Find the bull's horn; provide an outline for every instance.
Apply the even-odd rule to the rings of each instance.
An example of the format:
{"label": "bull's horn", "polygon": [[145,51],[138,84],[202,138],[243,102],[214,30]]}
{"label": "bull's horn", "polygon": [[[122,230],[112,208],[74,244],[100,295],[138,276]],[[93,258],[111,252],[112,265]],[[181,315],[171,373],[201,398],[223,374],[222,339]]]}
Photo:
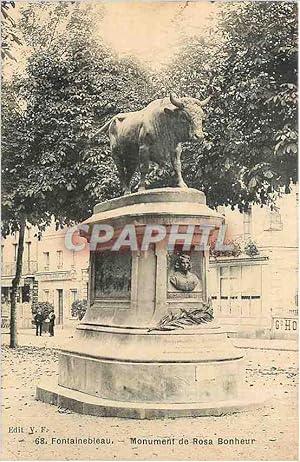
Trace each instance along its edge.
{"label": "bull's horn", "polygon": [[170,100],[172,104],[180,109],[183,109],[184,108],[184,104],[181,102],[179,98],[178,99],[174,93],[171,93],[170,96]]}
{"label": "bull's horn", "polygon": [[213,95],[209,95],[207,98],[201,101],[200,100],[200,105],[203,107],[204,106],[211,100],[212,96]]}

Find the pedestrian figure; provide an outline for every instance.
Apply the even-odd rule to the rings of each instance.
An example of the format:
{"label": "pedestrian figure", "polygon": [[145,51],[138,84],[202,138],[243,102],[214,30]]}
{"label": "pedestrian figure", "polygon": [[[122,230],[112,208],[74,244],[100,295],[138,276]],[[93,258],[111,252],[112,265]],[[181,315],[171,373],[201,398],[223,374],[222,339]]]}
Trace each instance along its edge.
{"label": "pedestrian figure", "polygon": [[36,336],[40,335],[41,337],[42,333],[42,327],[44,318],[41,309],[38,309],[36,314],[35,315],[34,319],[36,327]]}
{"label": "pedestrian figure", "polygon": [[49,332],[50,336],[54,336],[54,330],[55,314],[53,310],[49,313]]}

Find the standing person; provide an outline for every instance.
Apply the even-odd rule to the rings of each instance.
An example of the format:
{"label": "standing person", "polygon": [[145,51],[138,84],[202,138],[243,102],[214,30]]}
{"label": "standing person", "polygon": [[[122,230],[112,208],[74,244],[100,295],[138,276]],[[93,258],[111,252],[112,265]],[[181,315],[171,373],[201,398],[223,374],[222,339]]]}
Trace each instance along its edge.
{"label": "standing person", "polygon": [[54,330],[55,314],[53,310],[49,313],[49,321],[50,319],[49,326],[49,332],[50,336],[54,336]]}
{"label": "standing person", "polygon": [[44,318],[41,309],[38,309],[36,314],[35,315],[34,319],[36,327],[36,336],[40,335],[41,337],[42,333],[42,327]]}

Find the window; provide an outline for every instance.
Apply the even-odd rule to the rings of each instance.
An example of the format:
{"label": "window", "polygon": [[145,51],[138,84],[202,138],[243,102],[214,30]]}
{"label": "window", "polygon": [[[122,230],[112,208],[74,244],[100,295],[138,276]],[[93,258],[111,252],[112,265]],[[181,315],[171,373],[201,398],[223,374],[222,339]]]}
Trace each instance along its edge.
{"label": "window", "polygon": [[21,288],[22,292],[22,303],[29,303],[30,301],[30,287],[29,285],[25,285]]}
{"label": "window", "polygon": [[237,266],[228,266],[220,268],[220,297],[225,300],[232,299],[238,299],[238,280],[240,276],[240,268]]}
{"label": "window", "polygon": [[77,312],[72,310],[72,305],[77,299],[78,301],[77,289],[70,289],[70,305],[71,317],[77,318],[78,314]]}
{"label": "window", "polygon": [[75,256],[75,252],[73,249],[72,254],[72,268],[75,268],[75,262],[76,264]]}
{"label": "window", "polygon": [[43,293],[44,293],[43,299],[44,297],[44,302],[49,302],[49,289],[44,289]]}
{"label": "window", "polygon": [[31,267],[30,269],[31,251],[31,242],[26,242],[26,256],[27,258],[25,262],[25,271],[30,273]]}
{"label": "window", "polygon": [[252,210],[250,206],[247,211],[244,212],[243,217],[243,227],[244,239],[246,239],[250,237],[252,232]]}
{"label": "window", "polygon": [[282,230],[283,226],[281,219],[280,209],[279,208],[274,206],[273,210],[270,210],[270,228],[268,229],[275,230]]}
{"label": "window", "polygon": [[243,317],[259,316],[261,311],[261,265],[246,265],[232,266],[228,265],[220,268],[220,279],[219,294],[220,298],[219,303],[220,312],[222,316],[245,316]]}
{"label": "window", "polygon": [[77,289],[72,289],[70,290],[71,296],[71,304],[78,299],[77,294]]}
{"label": "window", "polygon": [[27,251],[27,261],[30,262],[31,258],[31,243],[29,240],[27,243],[26,241]]}
{"label": "window", "polygon": [[10,297],[9,287],[1,287],[1,303],[8,303],[10,298],[9,295]]}
{"label": "window", "polygon": [[45,271],[49,271],[50,256],[49,252],[43,252],[44,264],[44,269]]}
{"label": "window", "polygon": [[27,238],[30,239],[31,237],[31,225],[27,225],[26,227],[27,231]]}
{"label": "window", "polygon": [[13,261],[16,261],[17,260],[17,256],[18,244],[13,244]]}
{"label": "window", "polygon": [[57,268],[59,269],[63,267],[63,251],[60,250],[56,252],[57,258]]}
{"label": "window", "polygon": [[241,299],[260,298],[261,290],[261,274],[258,267],[254,266],[246,265],[242,267],[242,276],[241,295]]}
{"label": "window", "polygon": [[17,296],[16,297],[17,303],[20,303],[21,299],[21,291],[20,286],[17,291]]}

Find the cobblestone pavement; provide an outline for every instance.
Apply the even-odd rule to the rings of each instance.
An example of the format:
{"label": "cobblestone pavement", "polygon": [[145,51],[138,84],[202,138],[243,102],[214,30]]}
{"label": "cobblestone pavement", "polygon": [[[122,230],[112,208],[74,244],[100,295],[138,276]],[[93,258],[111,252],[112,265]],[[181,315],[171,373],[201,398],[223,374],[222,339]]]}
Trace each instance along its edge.
{"label": "cobblestone pavement", "polygon": [[[35,400],[35,387],[41,377],[54,377],[57,373],[57,352],[42,343],[42,339],[36,339],[36,346],[22,346],[15,351],[3,346],[2,387],[3,445],[2,460],[30,460],[34,459],[51,460],[106,460],[120,459],[155,460],[297,460],[297,355],[296,351],[246,350],[246,373],[247,387],[258,394],[267,391],[271,397],[261,409],[221,417],[187,418],[146,421],[130,420],[79,415]],[[62,438],[100,438],[99,444],[63,444]],[[133,438],[150,440],[164,437],[171,438],[170,443],[165,445],[141,444]],[[232,438],[254,440],[251,444],[224,444],[224,440]],[[204,440],[212,439],[213,445],[205,444]],[[184,438],[189,444],[181,444]],[[10,432],[14,429],[21,432]],[[223,438],[223,444],[219,444]]]}

